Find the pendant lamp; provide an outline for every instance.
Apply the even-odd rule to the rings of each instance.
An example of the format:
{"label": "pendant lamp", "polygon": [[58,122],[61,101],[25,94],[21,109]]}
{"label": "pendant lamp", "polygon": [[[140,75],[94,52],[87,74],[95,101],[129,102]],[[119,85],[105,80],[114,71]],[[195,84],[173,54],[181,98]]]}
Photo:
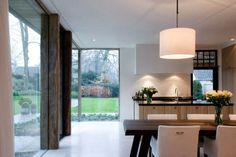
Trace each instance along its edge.
{"label": "pendant lamp", "polygon": [[166,29],[160,32],[160,58],[167,59],[182,59],[193,58],[195,55],[195,50],[196,34],[195,30],[191,28],[184,28],[178,27],[178,16],[179,12],[178,7],[178,0],[176,2],[176,28],[174,28]]}

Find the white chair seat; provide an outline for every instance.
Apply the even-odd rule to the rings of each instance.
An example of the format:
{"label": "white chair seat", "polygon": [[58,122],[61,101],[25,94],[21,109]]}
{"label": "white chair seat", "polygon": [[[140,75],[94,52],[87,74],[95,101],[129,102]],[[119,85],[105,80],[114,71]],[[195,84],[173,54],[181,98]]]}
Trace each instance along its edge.
{"label": "white chair seat", "polygon": [[159,126],[158,131],[158,137],[156,140],[153,136],[151,139],[150,145],[152,149],[152,154],[156,157],[197,157],[198,136],[199,134],[200,126]]}
{"label": "white chair seat", "polygon": [[211,139],[205,137],[204,142],[204,154],[205,154],[209,157],[236,157],[236,135],[236,126],[225,126],[221,125],[217,127],[216,139],[215,140]]}
{"label": "white chair seat", "polygon": [[215,119],[215,115],[213,114],[187,114],[187,119],[190,120],[214,120]]}
{"label": "white chair seat", "polygon": [[148,114],[147,117],[148,120],[177,120],[177,114]]}
{"label": "white chair seat", "polygon": [[236,120],[236,114],[229,114],[229,119],[232,120]]}

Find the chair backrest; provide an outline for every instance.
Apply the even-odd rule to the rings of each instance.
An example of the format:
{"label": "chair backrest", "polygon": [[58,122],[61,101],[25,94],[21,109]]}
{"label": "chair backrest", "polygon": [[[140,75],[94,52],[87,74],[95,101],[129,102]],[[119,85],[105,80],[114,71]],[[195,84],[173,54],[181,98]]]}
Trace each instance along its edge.
{"label": "chair backrest", "polygon": [[216,140],[217,153],[217,157],[236,157],[236,126],[227,126],[221,125],[217,127]]}
{"label": "chair backrest", "polygon": [[215,119],[215,115],[213,114],[187,114],[187,119],[190,120],[214,120]]}
{"label": "chair backrest", "polygon": [[198,141],[200,126],[159,126],[158,131],[158,138],[157,149],[159,152],[159,156],[162,157],[197,157]]}
{"label": "chair backrest", "polygon": [[148,120],[177,120],[177,114],[148,114],[147,117]]}
{"label": "chair backrest", "polygon": [[236,114],[229,114],[229,119],[232,120],[236,120]]}

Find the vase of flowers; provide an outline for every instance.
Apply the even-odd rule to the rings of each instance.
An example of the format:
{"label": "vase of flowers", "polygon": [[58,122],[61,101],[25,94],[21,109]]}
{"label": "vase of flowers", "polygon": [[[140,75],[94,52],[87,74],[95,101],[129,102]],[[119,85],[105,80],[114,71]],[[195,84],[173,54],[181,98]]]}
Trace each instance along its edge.
{"label": "vase of flowers", "polygon": [[230,104],[230,98],[231,98],[233,94],[229,91],[225,90],[222,91],[220,90],[216,91],[211,91],[206,93],[206,97],[207,101],[212,102],[215,107],[215,123],[216,125],[220,125],[223,124],[223,120],[221,116],[222,110],[224,105],[225,106],[226,106]]}
{"label": "vase of flowers", "polygon": [[152,87],[144,87],[142,90],[142,92],[145,96],[146,94],[146,97],[147,103],[151,103],[152,102],[152,98],[153,94],[157,93],[158,92],[156,88]]}

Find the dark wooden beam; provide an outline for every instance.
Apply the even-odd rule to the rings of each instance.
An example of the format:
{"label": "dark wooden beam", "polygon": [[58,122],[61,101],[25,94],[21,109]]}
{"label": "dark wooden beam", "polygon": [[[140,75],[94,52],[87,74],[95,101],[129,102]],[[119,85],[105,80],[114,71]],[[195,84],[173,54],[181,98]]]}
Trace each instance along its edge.
{"label": "dark wooden beam", "polygon": [[49,85],[48,82],[48,68],[49,56],[48,52],[49,46],[49,33],[48,26],[49,28],[48,21],[48,15],[44,14],[41,17],[41,98],[40,125],[40,131],[41,137],[40,135],[41,141],[41,149],[48,149],[48,117],[49,113],[48,108],[48,89]]}
{"label": "dark wooden beam", "polygon": [[60,97],[60,90],[61,92],[60,86],[61,82],[60,81],[60,40],[59,30],[60,32],[59,25],[59,16],[56,14],[51,14],[53,15],[49,15],[49,71],[48,75],[49,91],[48,90],[49,98],[49,117],[48,121],[49,127],[48,131],[49,143],[49,149],[57,149],[59,146],[59,117]]}
{"label": "dark wooden beam", "polygon": [[41,91],[41,143],[41,149],[57,149],[59,146],[59,121],[60,115],[59,117],[60,101],[61,86],[60,77],[60,47],[59,22],[59,18],[57,14],[53,14],[48,16],[42,16],[41,40],[41,82],[42,86]]}
{"label": "dark wooden beam", "polygon": [[62,65],[62,108],[62,136],[67,136],[71,134],[71,82],[72,56],[72,34],[70,31],[66,31],[64,29],[61,33],[61,47]]}

